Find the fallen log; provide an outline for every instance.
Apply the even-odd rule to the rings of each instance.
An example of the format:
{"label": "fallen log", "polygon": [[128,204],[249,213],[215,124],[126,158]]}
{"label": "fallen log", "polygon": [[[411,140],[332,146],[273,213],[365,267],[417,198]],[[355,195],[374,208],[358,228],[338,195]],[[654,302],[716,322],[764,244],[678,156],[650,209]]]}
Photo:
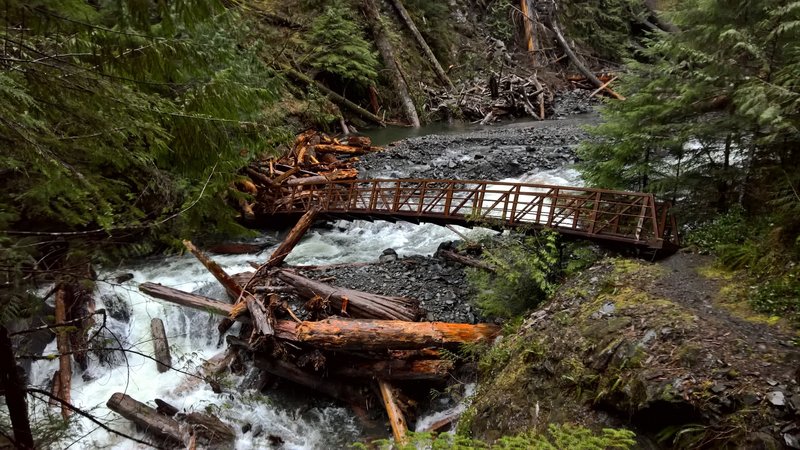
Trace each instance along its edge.
{"label": "fallen log", "polygon": [[[233,309],[233,305],[206,297],[190,293],[155,283],[147,282],[139,285],[139,290],[144,293],[156,298],[168,301],[169,302],[218,315],[228,316]],[[249,316],[236,319],[249,322]]]}
{"label": "fallen log", "polygon": [[[433,322],[412,322],[400,320],[338,319],[327,319],[319,322],[310,322],[276,321],[274,327],[275,336],[286,340],[304,343],[321,348],[371,351],[376,350],[421,350],[430,347],[454,347],[462,344],[492,339],[499,334],[500,327],[490,324],[468,324]],[[228,315],[233,306],[222,302],[153,283],[144,283],[138,287],[143,293],[177,304],[221,315]],[[425,350],[419,356],[435,357],[435,353]],[[249,317],[242,316],[240,320],[249,321]]]}
{"label": "fallen log", "polygon": [[431,347],[440,347],[453,348],[466,343],[471,343],[492,339],[500,333],[499,326],[488,324],[468,324],[433,322],[412,322],[397,320],[331,319],[320,321],[305,321],[300,323],[281,321],[276,326],[276,336],[304,343],[321,349],[366,351],[386,349],[399,350],[410,350]]}
{"label": "fallen log", "polygon": [[164,325],[162,320],[158,318],[153,318],[151,321],[151,332],[153,340],[154,352],[154,357],[156,361],[158,371],[162,373],[168,371],[171,367],[171,357],[167,337],[165,331]]}
{"label": "fallen log", "polygon": [[[58,397],[63,400],[61,411],[62,416],[65,420],[68,419],[72,411],[65,405],[71,403],[71,377],[72,373],[69,336],[69,327],[58,327],[56,334],[57,350],[59,354],[59,381],[58,385],[60,393]],[[63,324],[67,320],[66,303],[67,292],[65,286],[62,285],[57,288],[55,300],[55,325]]]}
{"label": "fallen log", "polygon": [[197,438],[198,444],[202,444],[202,448],[219,448],[223,446],[232,448],[236,437],[236,433],[232,427],[213,415],[196,412],[192,412],[182,417],[182,420],[188,423],[193,431],[192,435]]}
{"label": "fallen log", "polygon": [[156,398],[155,402],[157,406],[156,411],[161,414],[166,416],[171,417],[175,416],[179,411],[179,409],[163,400]]}
{"label": "fallen log", "polygon": [[359,408],[366,404],[364,394],[356,388],[344,382],[326,379],[301,369],[291,362],[261,356],[257,356],[255,360],[255,365],[260,368],[278,377],[324,394],[330,397]]}
{"label": "fallen log", "polygon": [[449,78],[431,49],[419,31],[411,17],[400,0],[391,0],[391,2],[410,31],[416,40],[434,71],[442,82],[452,90],[455,89],[453,83]]}
{"label": "fallen log", "polygon": [[385,122],[378,116],[362,108],[353,102],[338,94],[320,83],[293,69],[287,66],[283,66],[283,73],[287,74],[292,78],[305,84],[314,86],[324,93],[331,101],[347,109],[361,117],[382,127],[386,126]]}
{"label": "fallen log", "polygon": [[407,443],[407,438],[408,428],[403,414],[396,402],[392,386],[386,380],[378,380],[380,390],[394,436],[395,442],[401,446]]}
{"label": "fallen log", "polygon": [[488,271],[493,273],[496,272],[496,268],[492,265],[483,261],[477,259],[462,255],[452,251],[448,250],[439,250],[438,255],[442,257],[459,263],[468,266],[477,268]]}
{"label": "fallen log", "polygon": [[338,367],[328,370],[331,375],[343,378],[370,378],[401,381],[416,380],[441,380],[448,376],[454,368],[454,363],[449,360],[432,360],[428,359],[404,360],[398,360],[357,362],[345,367]]}
{"label": "fallen log", "polygon": [[358,318],[415,321],[421,316],[422,310],[419,306],[419,300],[401,297],[394,297],[368,293],[330,285],[307,278],[295,272],[287,270],[277,270],[277,277],[285,283],[295,288],[299,296],[310,300],[318,296],[332,303],[334,308],[338,311],[344,309],[350,317]]}
{"label": "fallen log", "polygon": [[208,248],[209,252],[220,254],[240,254],[257,253],[264,250],[265,245],[241,243],[224,243],[212,246]]}
{"label": "fallen log", "polygon": [[183,240],[183,244],[188,251],[193,254],[222,285],[230,297],[234,300],[238,299],[242,293],[242,288],[230,275],[225,272],[225,270],[203,252],[196,247],[190,240]]}
{"label": "fallen log", "polygon": [[389,39],[380,14],[379,7],[379,3],[374,0],[362,0],[362,7],[376,46],[382,58],[387,74],[404,110],[407,119],[412,127],[416,128],[420,128],[420,121],[413,101],[409,93],[408,86],[405,79],[400,71],[400,67],[395,58],[393,46]]}
{"label": "fallen log", "polygon": [[183,444],[184,440],[184,433],[179,422],[174,419],[158,413],[156,410],[142,403],[123,393],[114,393],[106,404],[108,408],[134,423],[156,438],[167,441],[171,444]]}

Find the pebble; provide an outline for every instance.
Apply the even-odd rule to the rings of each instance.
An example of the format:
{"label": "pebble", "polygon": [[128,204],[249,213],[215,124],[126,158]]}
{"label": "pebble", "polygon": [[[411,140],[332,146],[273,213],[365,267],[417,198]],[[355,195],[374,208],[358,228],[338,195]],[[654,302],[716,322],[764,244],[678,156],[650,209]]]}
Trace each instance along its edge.
{"label": "pebble", "polygon": [[779,391],[774,391],[767,393],[766,398],[772,405],[777,406],[785,406],[786,402],[785,396],[784,396],[783,392]]}

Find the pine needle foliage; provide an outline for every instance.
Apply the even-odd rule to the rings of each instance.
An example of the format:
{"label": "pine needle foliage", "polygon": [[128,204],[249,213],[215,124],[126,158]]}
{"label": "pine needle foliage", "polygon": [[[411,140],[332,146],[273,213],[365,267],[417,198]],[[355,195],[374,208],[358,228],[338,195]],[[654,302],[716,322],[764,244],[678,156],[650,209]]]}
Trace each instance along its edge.
{"label": "pine needle foliage", "polygon": [[546,230],[533,236],[510,236],[502,240],[486,243],[489,247],[484,255],[484,259],[497,268],[496,273],[491,273],[478,269],[469,269],[467,273],[469,283],[476,292],[475,299],[476,305],[486,317],[512,318],[536,306],[548,298],[557,288],[557,281],[561,273],[561,254],[558,244],[558,238],[555,232]]}
{"label": "pine needle foliage", "polygon": [[[160,1],[6,0],[2,2],[0,69],[0,229],[29,232],[77,232],[101,230],[85,235],[95,241],[81,251],[93,253],[99,237],[114,250],[122,240],[135,243],[125,249],[152,249],[145,243],[236,229],[235,212],[224,202],[240,168],[265,149],[271,131],[263,125],[263,108],[276,97],[281,81],[257,58],[258,46],[247,40],[248,22],[221,1],[192,0]],[[20,240],[13,234],[0,238],[0,258],[6,290],[19,293],[20,270],[35,268],[41,243],[66,236]],[[4,306],[11,307],[16,303],[4,300]]]}
{"label": "pine needle foliage", "polygon": [[338,77],[343,82],[353,82],[365,87],[377,79],[379,62],[370,42],[366,40],[364,31],[353,18],[358,16],[357,11],[347,2],[343,0],[328,1],[322,13],[315,18],[309,31],[307,45],[309,52],[308,57],[309,65],[313,68]]}
{"label": "pine needle foliage", "polygon": [[752,1],[742,0],[713,1],[707,0],[686,0],[671,17],[681,32],[654,34],[636,61],[628,61],[629,73],[623,77],[621,90],[628,96],[628,101],[610,104],[604,110],[605,123],[592,130],[597,139],[582,148],[583,170],[588,181],[601,186],[640,189],[662,193],[684,201],[693,211],[724,210],[741,199],[749,211],[767,205],[779,189],[776,180],[785,187],[783,171],[794,174],[800,160],[797,144],[800,139],[798,113],[800,62],[798,48],[800,9],[797,2],[785,0]]}

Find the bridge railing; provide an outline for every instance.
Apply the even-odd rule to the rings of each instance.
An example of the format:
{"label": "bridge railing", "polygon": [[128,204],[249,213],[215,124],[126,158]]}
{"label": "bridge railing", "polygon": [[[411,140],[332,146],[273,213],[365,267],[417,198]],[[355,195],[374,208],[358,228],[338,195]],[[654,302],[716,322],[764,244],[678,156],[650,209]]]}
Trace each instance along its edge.
{"label": "bridge railing", "polygon": [[477,224],[493,224],[515,227],[553,228],[566,234],[629,242],[654,248],[661,248],[664,239],[672,240],[675,227],[666,205],[656,203],[652,194],[609,190],[506,182],[418,179],[337,181],[284,187],[279,200],[274,203],[272,213],[290,213],[304,211],[317,204],[325,213],[360,214],[371,216],[413,217],[443,222],[452,221],[473,221]]}

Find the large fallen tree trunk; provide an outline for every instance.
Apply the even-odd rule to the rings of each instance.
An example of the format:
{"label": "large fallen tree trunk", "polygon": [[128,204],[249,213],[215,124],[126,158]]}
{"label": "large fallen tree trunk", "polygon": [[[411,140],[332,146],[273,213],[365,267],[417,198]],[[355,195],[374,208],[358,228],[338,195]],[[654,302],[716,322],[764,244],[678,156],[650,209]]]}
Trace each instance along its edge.
{"label": "large fallen tree trunk", "polygon": [[393,47],[387,36],[386,31],[383,26],[377,2],[374,0],[362,0],[364,14],[371,29],[374,42],[380,53],[384,63],[384,65],[398,96],[407,118],[412,127],[416,128],[420,127],[420,121],[414,104],[408,90],[408,87],[401,73],[395,57]]}
{"label": "large fallen tree trunk", "polygon": [[373,114],[321,84],[301,73],[285,65],[282,70],[291,77],[303,83],[314,86],[324,93],[331,101],[347,109],[363,118],[384,128],[386,125],[381,118]]}
{"label": "large fallen tree trunk", "polygon": [[402,446],[406,444],[408,439],[407,436],[408,430],[405,418],[397,403],[395,393],[393,387],[386,380],[379,380],[378,384],[384,403],[392,430],[395,441]]}
{"label": "large fallen tree trunk", "polygon": [[[603,87],[603,82],[598,79],[580,60],[574,52],[564,36],[556,19],[555,19],[555,13],[548,16],[548,25],[555,35],[556,39],[563,50],[573,64],[581,73],[588,80],[597,88]],[[606,86],[604,89],[615,98],[621,100],[625,100],[625,97],[615,92]]]}
{"label": "large fallen tree trunk", "polygon": [[391,2],[414,37],[440,80],[448,86],[452,90],[454,86],[429,46],[419,31],[410,15],[400,0],[391,0]]}
{"label": "large fallen tree trunk", "polygon": [[429,347],[448,347],[453,348],[466,343],[471,343],[492,339],[500,333],[499,326],[488,324],[470,324],[431,322],[412,322],[396,320],[327,319],[322,321],[306,321],[298,324],[294,322],[282,321],[276,325],[276,335],[283,338],[294,340],[322,349],[336,349],[365,351],[387,349],[399,350],[406,349],[419,349]]}
{"label": "large fallen tree trunk", "polygon": [[277,277],[283,282],[295,288],[300,296],[309,299],[320,297],[334,304],[337,311],[345,311],[351,317],[358,318],[415,321],[420,317],[422,312],[418,300],[401,297],[394,297],[368,293],[330,285],[307,278],[295,272],[287,270],[278,270]]}
{"label": "large fallen tree trunk", "polygon": [[[468,324],[433,322],[412,322],[401,320],[327,319],[319,322],[306,321],[299,323],[291,321],[276,321],[274,328],[276,336],[282,339],[309,344],[320,348],[358,350],[409,350],[424,349],[428,347],[455,347],[464,343],[470,343],[494,338],[500,331],[499,326],[488,324]],[[138,287],[142,292],[167,301],[196,309],[222,315],[228,315],[233,306],[222,302],[153,283],[143,283]],[[428,354],[435,357],[435,353]]]}
{"label": "large fallen tree trunk", "polygon": [[455,366],[453,361],[437,359],[438,360],[423,359],[419,360],[397,360],[356,362],[344,367],[329,368],[329,374],[343,378],[369,378],[404,381],[411,380],[442,380],[450,374]]}

